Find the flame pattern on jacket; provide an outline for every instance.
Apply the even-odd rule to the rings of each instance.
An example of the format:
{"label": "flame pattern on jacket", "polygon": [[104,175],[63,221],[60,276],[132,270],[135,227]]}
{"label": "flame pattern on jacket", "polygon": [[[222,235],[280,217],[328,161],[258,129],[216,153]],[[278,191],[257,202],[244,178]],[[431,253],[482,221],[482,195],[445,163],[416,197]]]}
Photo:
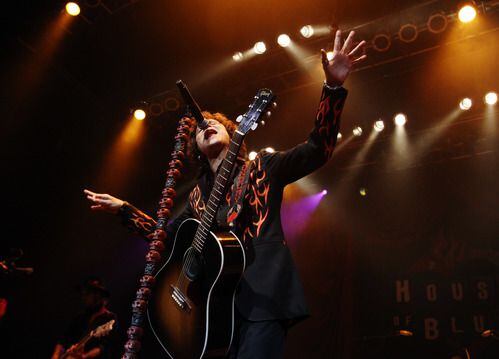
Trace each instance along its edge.
{"label": "flame pattern on jacket", "polygon": [[202,193],[200,188],[199,185],[195,185],[197,186],[190,192],[189,197],[189,203],[195,218],[200,219],[205,209],[205,204],[202,197]]}
{"label": "flame pattern on jacket", "polygon": [[250,206],[250,223],[244,228],[243,237],[243,241],[253,238],[258,237],[262,226],[265,222],[268,216],[269,209],[268,204],[268,195],[270,188],[270,184],[268,180],[267,173],[262,166],[262,161],[260,156],[257,156],[254,161],[251,173],[247,191],[245,198],[246,203]]}

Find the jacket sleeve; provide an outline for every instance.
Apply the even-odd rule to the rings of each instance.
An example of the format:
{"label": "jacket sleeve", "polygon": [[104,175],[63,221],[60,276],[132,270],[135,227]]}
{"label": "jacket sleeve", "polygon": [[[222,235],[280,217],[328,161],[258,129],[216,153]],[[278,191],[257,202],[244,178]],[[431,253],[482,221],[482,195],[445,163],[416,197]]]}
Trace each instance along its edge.
{"label": "jacket sleeve", "polygon": [[340,125],[340,118],[347,95],[347,90],[342,87],[332,89],[326,86],[324,86],[315,120],[314,126],[306,142],[300,144],[286,151],[276,152],[270,157],[267,165],[272,173],[285,185],[293,182],[313,172],[326,163],[329,158],[331,158],[336,143]]}
{"label": "jacket sleeve", "polygon": [[154,219],[131,204],[125,201],[120,209],[119,208],[118,214],[122,221],[122,224],[127,227],[130,231],[134,233],[143,236],[145,240],[154,232],[156,223]]}
{"label": "jacket sleeve", "polygon": [[[141,236],[146,240],[151,241],[157,221],[128,202],[124,202],[118,213],[121,218],[123,224],[132,232]],[[180,224],[186,219],[192,217],[192,209],[188,200],[182,211],[176,217],[169,221],[166,228],[167,238],[172,238],[175,234]]]}

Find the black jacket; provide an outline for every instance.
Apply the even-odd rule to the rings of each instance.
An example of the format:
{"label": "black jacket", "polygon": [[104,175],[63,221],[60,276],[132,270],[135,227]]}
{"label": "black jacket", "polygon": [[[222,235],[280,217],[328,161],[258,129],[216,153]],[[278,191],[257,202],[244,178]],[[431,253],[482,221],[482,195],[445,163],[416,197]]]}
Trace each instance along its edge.
{"label": "black jacket", "polygon": [[[301,283],[283,233],[280,214],[283,192],[285,186],[311,173],[323,165],[331,156],[336,143],[340,122],[340,117],[347,94],[344,88],[331,89],[324,87],[316,117],[314,127],[306,141],[287,151],[270,153],[264,151],[260,152],[251,164],[248,184],[243,203],[243,209],[236,222],[236,230],[244,244],[247,256],[247,267],[237,292],[236,305],[241,315],[246,319],[256,321],[277,319],[294,321],[307,316],[308,312]],[[199,219],[209,196],[213,183],[213,173],[204,173],[189,196],[189,200],[184,210],[168,227],[167,232],[170,239],[183,219],[191,217]],[[154,228],[154,220],[130,205],[125,205],[121,212],[126,224],[133,230],[147,236]],[[227,198],[229,200],[232,189],[230,189]],[[222,205],[220,211],[225,210]]]}

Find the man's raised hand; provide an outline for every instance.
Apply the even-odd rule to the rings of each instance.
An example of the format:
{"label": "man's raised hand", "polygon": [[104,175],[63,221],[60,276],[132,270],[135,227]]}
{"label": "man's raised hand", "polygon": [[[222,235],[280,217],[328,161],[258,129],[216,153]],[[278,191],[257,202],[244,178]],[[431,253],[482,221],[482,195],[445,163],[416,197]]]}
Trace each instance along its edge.
{"label": "man's raised hand", "polygon": [[342,47],[341,44],[341,31],[337,29],[333,47],[332,57],[329,61],[327,57],[327,52],[323,49],[321,50],[322,62],[323,67],[326,79],[326,83],[330,86],[341,86],[344,82],[355,64],[367,58],[367,55],[363,54],[366,42],[362,41],[355,46],[353,39],[355,32],[351,30]]}

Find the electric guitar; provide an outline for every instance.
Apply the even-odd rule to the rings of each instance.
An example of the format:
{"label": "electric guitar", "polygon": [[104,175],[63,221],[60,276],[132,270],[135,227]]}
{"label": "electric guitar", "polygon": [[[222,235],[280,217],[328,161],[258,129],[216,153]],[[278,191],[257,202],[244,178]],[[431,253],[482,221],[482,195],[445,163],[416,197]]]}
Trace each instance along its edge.
{"label": "electric guitar", "polygon": [[102,325],[91,331],[77,343],[73,345],[65,352],[60,357],[60,359],[80,358],[86,344],[89,340],[95,337],[102,337],[108,335],[113,328],[115,321],[114,319]]}
{"label": "electric guitar", "polygon": [[155,295],[149,303],[148,319],[154,334],[168,357],[176,359],[185,359],[218,357],[226,355],[231,345],[234,327],[234,303],[235,291],[244,271],[246,262],[244,249],[240,240],[233,232],[211,232],[221,200],[225,200],[225,195],[240,147],[246,134],[251,130],[255,130],[261,120],[261,116],[273,102],[275,97],[269,89],[260,89],[255,97],[247,112],[238,118],[239,125],[232,138],[226,156],[223,161],[201,219],[188,219],[181,223],[175,236],[172,250],[164,265],[155,276],[156,282]]}

